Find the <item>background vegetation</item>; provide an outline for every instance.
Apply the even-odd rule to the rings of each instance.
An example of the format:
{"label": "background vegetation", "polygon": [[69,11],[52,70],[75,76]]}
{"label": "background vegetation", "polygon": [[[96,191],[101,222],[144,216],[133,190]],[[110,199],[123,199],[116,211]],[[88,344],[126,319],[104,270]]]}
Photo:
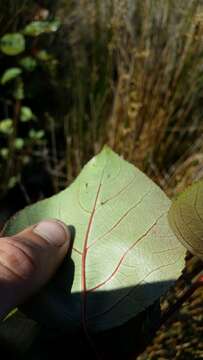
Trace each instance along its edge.
{"label": "background vegetation", "polygon": [[[91,0],[61,0],[55,1],[9,0],[0,2],[0,184],[1,212],[7,214],[12,212],[14,195],[16,200],[15,209],[53,193],[66,186],[73,180],[87,160],[106,143],[145,172],[165,190],[169,196],[173,196],[189,184],[203,175],[202,108],[203,86],[203,16],[201,0],[107,0],[103,1]],[[203,355],[201,336],[197,342],[188,330],[187,321],[197,327],[199,336],[203,331],[203,317],[198,311],[198,300],[201,294],[193,296],[195,300],[194,312],[192,305],[183,310],[184,316],[177,318],[170,332],[161,332],[153,345],[141,359],[191,359],[200,359]],[[193,329],[192,333],[197,340],[197,330]],[[12,194],[12,203],[9,202],[9,194]],[[168,344],[163,351],[162,343]],[[170,340],[173,344],[173,352]]]}

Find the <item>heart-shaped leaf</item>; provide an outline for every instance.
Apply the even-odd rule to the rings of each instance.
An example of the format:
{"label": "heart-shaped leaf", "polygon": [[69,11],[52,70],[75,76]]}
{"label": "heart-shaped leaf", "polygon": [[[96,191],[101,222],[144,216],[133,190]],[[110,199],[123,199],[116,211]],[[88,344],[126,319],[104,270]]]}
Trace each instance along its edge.
{"label": "heart-shaped leaf", "polygon": [[135,316],[151,304],[179,277],[184,266],[185,249],[177,239],[170,228],[167,218],[167,213],[170,206],[170,201],[160,188],[145,175],[131,164],[125,161],[106,146],[101,153],[93,158],[84,168],[73,184],[68,188],[60,193],[48,199],[26,208],[9,221],[5,231],[9,235],[14,234],[28,226],[47,218],[57,218],[75,227],[75,236],[71,258],[74,266],[73,282],[70,291],[70,273],[68,272],[61,278],[59,288],[65,287],[65,299],[59,304],[57,293],[52,298],[42,295],[45,305],[40,312],[40,300],[37,312],[47,323],[51,320],[53,311],[58,312],[54,320],[59,320],[73,329],[80,327],[94,331],[105,330],[122,324]]}
{"label": "heart-shaped leaf", "polygon": [[169,211],[169,222],[174,232],[177,237],[189,251],[197,256],[203,260],[203,182],[202,180],[196,183],[195,183],[179,195],[173,202],[171,207]]}

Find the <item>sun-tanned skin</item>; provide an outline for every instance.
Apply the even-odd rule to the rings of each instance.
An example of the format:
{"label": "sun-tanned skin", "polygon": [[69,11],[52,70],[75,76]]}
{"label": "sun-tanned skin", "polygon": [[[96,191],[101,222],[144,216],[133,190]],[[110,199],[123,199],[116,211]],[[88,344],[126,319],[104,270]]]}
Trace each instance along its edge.
{"label": "sun-tanned skin", "polygon": [[66,225],[60,221],[56,220],[45,220],[11,237],[1,237],[0,240],[0,319],[4,318],[10,310],[24,302],[30,296],[41,288],[53,275],[63,260],[69,248],[70,242],[70,234]]}

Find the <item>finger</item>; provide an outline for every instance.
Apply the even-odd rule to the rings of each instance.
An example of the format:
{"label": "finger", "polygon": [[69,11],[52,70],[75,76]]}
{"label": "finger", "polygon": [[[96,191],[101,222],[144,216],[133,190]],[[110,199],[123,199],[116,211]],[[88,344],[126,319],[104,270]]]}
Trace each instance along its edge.
{"label": "finger", "polygon": [[10,309],[20,304],[31,295],[41,288],[52,276],[66,255],[70,244],[70,233],[67,226],[63,222],[56,220],[46,220],[21,232],[14,236],[0,238],[0,318],[4,316]]}

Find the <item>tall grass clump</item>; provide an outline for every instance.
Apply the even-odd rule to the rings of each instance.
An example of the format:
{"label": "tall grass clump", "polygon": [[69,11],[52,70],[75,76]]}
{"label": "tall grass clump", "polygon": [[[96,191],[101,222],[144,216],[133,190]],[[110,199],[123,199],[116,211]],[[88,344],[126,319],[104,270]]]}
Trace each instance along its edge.
{"label": "tall grass clump", "polygon": [[69,183],[80,170],[84,163],[107,142],[118,152],[146,172],[166,190],[172,195],[176,186],[182,187],[201,175],[202,153],[201,137],[202,119],[201,97],[203,84],[202,77],[202,9],[199,1],[180,1],[166,0],[146,1],[111,0],[104,2],[81,0],[71,5],[68,1],[60,13],[64,26],[59,37],[65,65],[62,70],[63,84],[66,93],[64,115],[62,120],[65,139],[65,154],[57,155],[65,176],[61,184]]}
{"label": "tall grass clump", "polygon": [[202,10],[197,1],[158,1],[136,1],[133,15],[130,23],[129,42],[121,38],[119,42],[120,52],[125,52],[126,61],[121,59],[122,66],[118,77],[118,81],[111,120],[110,144],[152,177],[163,187],[167,189],[175,186],[180,179],[182,168],[186,169],[191,166],[197,165],[202,162],[202,114],[201,103],[203,82],[202,81],[202,54],[203,50],[202,35]]}

